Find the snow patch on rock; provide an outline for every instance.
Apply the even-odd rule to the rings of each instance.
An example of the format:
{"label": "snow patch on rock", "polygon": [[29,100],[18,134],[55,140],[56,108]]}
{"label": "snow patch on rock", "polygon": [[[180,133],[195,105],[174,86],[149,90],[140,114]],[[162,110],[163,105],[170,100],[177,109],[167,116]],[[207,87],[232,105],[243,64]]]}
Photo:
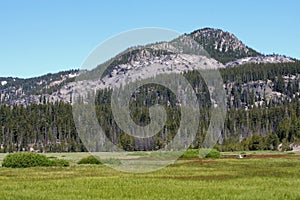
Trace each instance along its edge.
{"label": "snow patch on rock", "polygon": [[7,85],[7,81],[1,81],[1,85],[3,86]]}

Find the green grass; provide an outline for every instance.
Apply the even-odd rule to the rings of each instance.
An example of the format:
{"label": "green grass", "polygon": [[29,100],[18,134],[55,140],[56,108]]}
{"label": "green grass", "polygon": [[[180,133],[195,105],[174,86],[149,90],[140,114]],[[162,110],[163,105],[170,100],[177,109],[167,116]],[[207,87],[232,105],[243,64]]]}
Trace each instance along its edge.
{"label": "green grass", "polygon": [[[246,152],[248,156],[243,159],[230,158],[216,159],[182,159],[177,163],[159,171],[143,174],[139,174],[121,173],[103,165],[73,165],[69,167],[41,167],[18,169],[0,168],[0,199],[55,199],[123,199],[231,199],[300,199],[300,158],[299,154],[289,155],[287,153],[273,154],[269,154],[258,153],[250,155],[250,152]],[[64,159],[76,161],[88,154],[65,154]],[[54,156],[60,158],[60,156],[54,154],[50,156]],[[4,158],[1,154],[0,158]]]}

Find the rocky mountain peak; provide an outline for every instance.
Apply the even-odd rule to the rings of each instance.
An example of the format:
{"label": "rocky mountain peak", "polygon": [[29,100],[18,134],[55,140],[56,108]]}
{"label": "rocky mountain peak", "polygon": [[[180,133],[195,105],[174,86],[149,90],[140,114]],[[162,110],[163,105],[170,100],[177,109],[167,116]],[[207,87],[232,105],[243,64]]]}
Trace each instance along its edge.
{"label": "rocky mountain peak", "polygon": [[231,49],[235,51],[238,50],[247,53],[249,52],[249,49],[235,36],[231,33],[223,31],[224,30],[209,28],[204,28],[206,29],[201,29],[197,31],[194,33],[194,37],[199,37],[208,40],[215,40],[213,46],[213,48],[221,52],[227,52]]}
{"label": "rocky mountain peak", "polygon": [[245,57],[257,56],[261,54],[248,47],[235,36],[231,33],[218,29],[209,28],[205,28],[201,29],[195,31],[190,34],[193,39],[203,46],[206,51],[214,58],[224,63],[237,59]]}

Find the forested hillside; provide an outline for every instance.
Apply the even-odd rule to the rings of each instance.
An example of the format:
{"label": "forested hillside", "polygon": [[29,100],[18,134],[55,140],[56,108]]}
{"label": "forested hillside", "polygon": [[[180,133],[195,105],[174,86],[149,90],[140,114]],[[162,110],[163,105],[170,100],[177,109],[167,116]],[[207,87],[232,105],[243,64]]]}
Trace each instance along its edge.
{"label": "forested hillside", "polygon": [[[216,147],[222,150],[251,150],[266,149],[275,150],[281,142],[283,149],[289,149],[289,143],[300,144],[300,105],[299,101],[300,65],[299,61],[294,63],[268,64],[250,64],[229,68],[219,69],[222,75],[227,96],[227,114],[225,122],[225,128]],[[0,115],[1,133],[0,138],[1,152],[24,151],[32,148],[44,152],[86,151],[76,131],[72,114],[72,105],[62,102],[42,104],[33,104],[25,106],[0,106]],[[171,140],[177,132],[180,119],[180,108],[174,94],[168,89],[155,85],[145,85],[132,96],[130,104],[132,118],[138,124],[143,126],[149,123],[149,107],[157,103],[164,106],[168,115],[167,121],[164,128],[156,135],[144,141],[128,135],[118,128],[114,120],[110,106],[110,98],[111,90],[107,89],[98,91],[96,101],[96,110],[99,122],[108,137],[113,143],[126,150],[153,150],[161,148]],[[209,97],[208,90],[199,73],[190,71],[184,74],[196,91],[201,111],[201,118],[199,125],[198,135],[192,147],[196,148],[201,144],[207,132],[207,128],[209,124],[211,103]]]}

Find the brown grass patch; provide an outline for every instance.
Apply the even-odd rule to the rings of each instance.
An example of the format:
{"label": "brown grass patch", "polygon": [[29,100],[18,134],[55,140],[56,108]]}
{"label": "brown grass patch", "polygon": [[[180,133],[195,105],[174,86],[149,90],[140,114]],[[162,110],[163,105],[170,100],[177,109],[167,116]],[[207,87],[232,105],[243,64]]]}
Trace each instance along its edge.
{"label": "brown grass patch", "polygon": [[181,160],[185,160],[186,162],[175,163],[174,165],[176,166],[185,165],[200,165],[212,163],[217,162],[213,160],[202,159],[196,158],[196,159],[194,158],[192,159],[179,159]]}
{"label": "brown grass patch", "polygon": [[198,175],[192,176],[194,175],[188,176],[167,176],[151,177],[154,178],[165,179],[169,179],[186,180],[226,180],[236,178],[238,177],[235,175],[221,174],[219,175]]}
{"label": "brown grass patch", "polygon": [[277,154],[250,154],[252,155],[248,155],[244,158],[256,158],[260,159],[273,158],[286,158],[291,156],[292,155]]}
{"label": "brown grass patch", "polygon": [[[246,155],[241,155],[245,158],[243,159],[250,159],[252,158],[259,159],[276,158],[288,158],[292,156],[293,156],[295,155],[281,154],[248,154]],[[222,158],[227,158],[229,159],[236,158],[239,156],[237,155],[223,155]]]}

